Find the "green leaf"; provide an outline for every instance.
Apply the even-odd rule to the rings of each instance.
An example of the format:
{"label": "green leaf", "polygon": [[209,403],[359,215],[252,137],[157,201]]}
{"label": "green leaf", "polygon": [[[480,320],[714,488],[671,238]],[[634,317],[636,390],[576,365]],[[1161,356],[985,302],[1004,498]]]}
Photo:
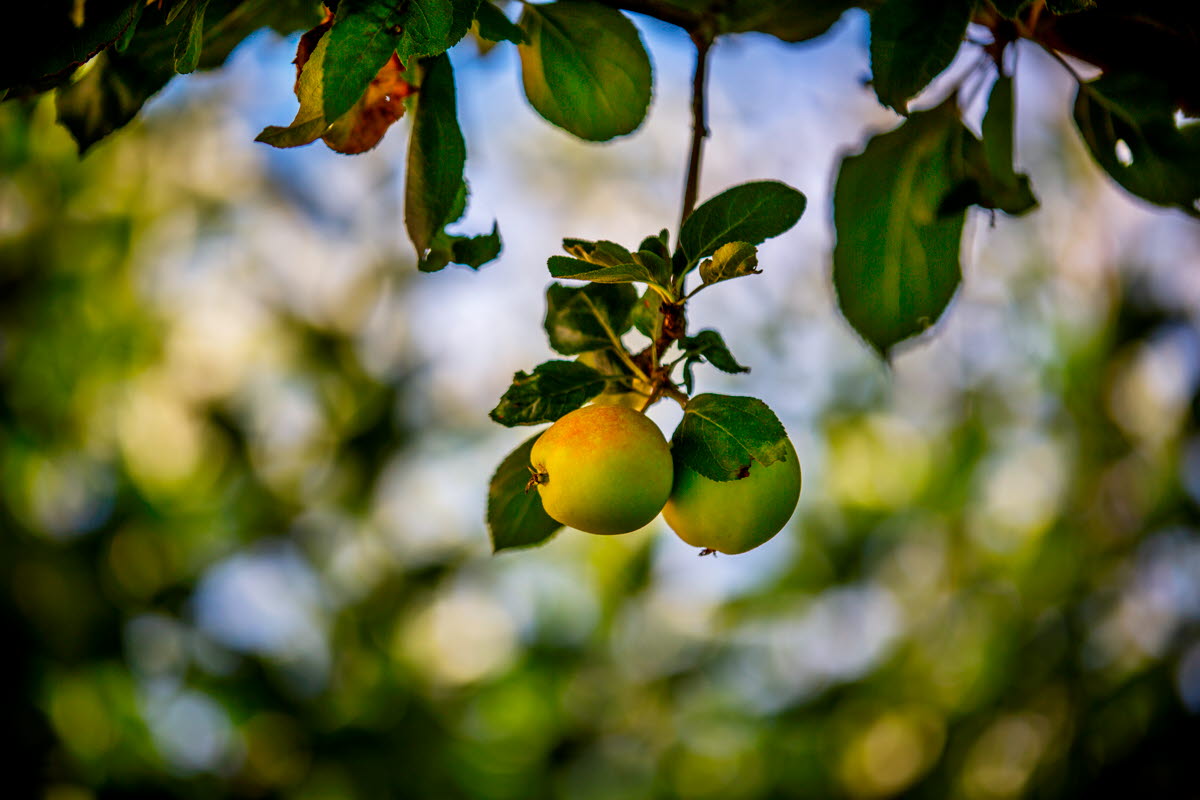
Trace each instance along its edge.
{"label": "green leaf", "polygon": [[720,334],[713,329],[705,329],[692,336],[685,337],[677,342],[686,357],[683,366],[684,383],[689,395],[694,391],[693,369],[695,364],[707,362],[723,372],[733,374],[750,372],[749,368],[738,363],[729,350]]}
{"label": "green leaf", "polygon": [[489,484],[487,508],[487,524],[494,552],[543,543],[564,526],[545,513],[538,490],[527,490],[530,475],[531,451],[541,433],[527,440],[502,460]]}
{"label": "green leaf", "polygon": [[143,12],[145,8],[145,4],[139,1],[133,4],[133,15],[128,25],[116,40],[111,44],[117,53],[122,53],[127,49],[132,40]]}
{"label": "green leaf", "polygon": [[548,261],[548,267],[552,277],[563,279],[584,280],[596,283],[616,284],[638,282],[656,284],[658,279],[644,266],[636,262],[598,268],[589,262],[563,256],[551,256]]}
{"label": "green leaf", "polygon": [[606,267],[633,263],[633,256],[625,247],[610,241],[602,240],[594,242],[579,239],[565,238],[563,242],[563,248],[569,255],[598,266]]}
{"label": "green leaf", "polygon": [[1016,173],[1014,167],[1014,121],[1015,113],[1014,80],[1002,74],[997,80],[990,95],[988,109],[982,124],[982,145],[968,132],[967,147],[967,170],[979,185],[979,198],[976,202],[986,208],[1001,210],[1010,214],[1022,214],[1037,206],[1027,175]]}
{"label": "green leaf", "polygon": [[884,356],[898,342],[925,330],[939,318],[960,283],[959,250],[965,212],[938,216],[944,200],[960,178],[955,168],[955,151],[965,130],[958,118],[953,98],[931,111],[916,113],[896,130],[872,138],[862,154],[844,159],[835,187],[834,218],[837,240],[833,256],[834,282],[841,311],[856,331]]}
{"label": "green leaf", "polygon": [[1001,74],[997,79],[989,97],[988,108],[983,120],[981,130],[984,147],[984,153],[989,170],[994,175],[1010,175],[1015,177],[1013,164],[1014,160],[1015,96],[1014,81],[1010,76]]}
{"label": "green leaf", "polygon": [[122,127],[134,118],[146,100],[166,83],[171,73],[167,71],[147,71],[134,62],[110,50],[99,54],[82,78],[75,83],[58,91],[56,99],[57,119],[68,129],[78,145],[81,154],[110,133]]}
{"label": "green leaf", "polygon": [[852,0],[730,0],[719,5],[718,18],[719,30],[724,33],[750,32],[754,31],[770,34],[786,42],[793,43],[812,39],[825,33],[850,8],[860,4]]}
{"label": "green leaf", "polygon": [[603,391],[606,385],[606,378],[598,371],[580,362],[556,360],[537,365],[533,373],[517,372],[512,384],[489,415],[493,420],[508,427],[552,422],[583,405]]}
{"label": "green leaf", "polygon": [[633,254],[634,261],[647,270],[654,280],[652,285],[656,285],[666,290],[671,281],[671,264],[667,257],[662,256],[653,250],[640,250]]}
{"label": "green leaf", "polygon": [[[401,26],[406,22],[405,5],[388,0],[341,0],[332,27],[322,40],[327,42],[323,72],[322,115],[332,124],[356,104],[381,68],[386,64],[399,43]],[[444,21],[448,29],[449,15]]]}
{"label": "green leaf", "polygon": [[[478,8],[487,3],[487,0],[450,0],[452,7],[452,20],[449,32],[445,40],[444,45],[438,52],[449,49],[459,42],[469,31],[475,19]],[[402,53],[412,51],[416,44],[410,44],[405,40],[401,42]],[[420,55],[436,55],[435,51],[428,53],[420,53]]]}
{"label": "green leaf", "polygon": [[973,8],[972,0],[886,0],[872,13],[870,50],[874,89],[881,103],[907,115],[907,103],[951,64],[961,45]]}
{"label": "green leaf", "polygon": [[691,399],[686,406],[683,418],[672,437],[672,450],[677,462],[714,481],[728,481],[746,477],[755,463],[764,467],[787,458],[787,432],[776,416],[764,402],[755,398],[714,394],[701,394]]}
{"label": "green leaf", "polygon": [[[402,61],[407,65],[410,58],[437,56],[452,46],[468,32],[479,0],[407,0],[406,4],[402,3],[400,7],[405,9],[403,20],[399,23],[403,30],[396,49]],[[395,0],[375,0],[387,4],[396,5]]]}
{"label": "green leaf", "polygon": [[418,267],[423,271],[437,271],[451,261],[478,268],[484,257],[494,258],[499,252],[500,240],[496,229],[488,236],[471,239],[446,233],[444,228],[461,217],[465,209],[467,189],[463,175],[466,159],[465,142],[458,124],[453,70],[448,56],[443,54],[420,62],[423,78],[414,108],[407,162],[405,190],[405,224],[418,256]]}
{"label": "green leaf", "polygon": [[145,4],[139,0],[92,0],[87,4],[82,26],[72,16],[72,3],[35,0],[31,2],[5,4],[15,9],[15,19],[11,13],[6,18],[11,39],[4,53],[0,53],[0,95],[7,89],[13,89],[14,96],[30,92],[39,92],[61,85],[69,79],[76,68],[86,63],[111,44],[130,34]]}
{"label": "green leaf", "polygon": [[182,15],[186,12],[191,12],[197,4],[198,0],[175,0],[175,2],[169,4],[166,13],[165,21],[167,25],[171,25]]}
{"label": "green leaf", "polygon": [[308,144],[320,137],[329,127],[323,112],[324,64],[329,43],[329,34],[320,38],[301,71],[296,90],[300,105],[292,122],[286,127],[268,126],[256,137],[256,141],[280,148],[296,147]]}
{"label": "green leaf", "polygon": [[495,259],[499,254],[502,248],[502,243],[498,229],[498,224],[494,223],[492,231],[488,234],[469,237],[465,236],[453,236],[452,261],[455,263],[477,268]]}
{"label": "green leaf", "polygon": [[[110,47],[93,61],[75,83],[60,89],[56,99],[60,121],[69,129],[83,152],[105,136],[123,126],[135,117],[142,105],[174,76],[174,51],[189,18],[183,14],[170,25],[166,24],[166,12],[155,3],[144,6],[137,28],[130,27],[137,14],[127,17],[129,25],[120,27],[122,32],[134,31],[124,52]],[[237,45],[253,32],[274,21],[283,10],[289,10],[293,19],[306,20],[314,7],[294,0],[211,0],[207,5],[203,20],[203,43],[196,69],[203,70],[220,66]],[[88,0],[85,17],[90,20],[95,9],[99,18],[102,5]],[[45,5],[59,7],[58,3]]]}
{"label": "green leaf", "polygon": [[337,9],[334,24],[328,35],[331,39],[325,65],[324,116],[331,121],[335,121],[355,105],[394,51],[407,67],[411,67],[418,57],[436,56],[444,52],[467,32],[479,0],[342,0]]}
{"label": "green leaf", "polygon": [[424,260],[437,233],[461,216],[463,209],[460,193],[464,192],[465,142],[458,124],[453,73],[449,58],[443,55],[422,63],[423,77],[414,110],[408,157],[405,191],[405,224],[420,259]]}
{"label": "green leaf", "polygon": [[1037,206],[1028,177],[1015,172],[1013,164],[1013,80],[1001,75],[993,89],[982,127],[984,138],[982,142],[964,127],[961,131],[961,147],[954,168],[960,175],[960,181],[943,200],[939,208],[939,215],[944,216],[960,211],[973,204],[1014,215],[1026,213]]}
{"label": "green leaf", "polygon": [[176,42],[174,54],[174,63],[175,71],[180,74],[187,74],[193,72],[198,67],[203,44],[204,20],[205,11],[208,5],[208,0],[188,4],[191,10]]}
{"label": "green leaf", "polygon": [[435,236],[429,254],[417,264],[420,271],[431,272],[438,271],[452,262],[477,269],[498,257],[502,247],[498,226],[494,224],[492,233],[475,236],[454,235],[440,230]]}
{"label": "green leaf", "polygon": [[553,282],[547,289],[547,310],[544,325],[551,347],[562,355],[573,355],[584,352],[614,347],[613,336],[620,337],[631,326],[630,315],[637,298],[635,290],[627,284],[621,285],[590,284],[577,289]]}
{"label": "green leaf", "polygon": [[680,247],[691,265],[710,255],[723,245],[732,242],[742,242],[757,245],[788,230],[799,220],[805,209],[806,199],[802,193],[781,182],[773,181],[759,181],[742,184],[729,189],[702,204],[685,220],[680,233]]}
{"label": "green leaf", "polygon": [[643,239],[639,246],[639,251],[647,251],[652,252],[664,259],[669,260],[671,257],[669,246],[669,233],[667,229],[663,229],[657,236],[650,236]]}
{"label": "green leaf", "polygon": [[267,27],[282,36],[288,36],[293,33],[307,31],[321,23],[325,16],[326,6],[319,0],[247,0],[239,8],[239,14],[253,12],[256,29]]}
{"label": "green leaf", "polygon": [[620,12],[596,3],[577,0],[562,0],[542,5],[525,4],[519,23],[528,40],[519,47],[524,89],[529,102],[548,121],[583,139],[594,141],[603,141],[632,132],[640,125],[646,114],[651,94],[652,72],[649,58],[634,25]]}
{"label": "green leaf", "polygon": [[528,41],[525,32],[515,24],[488,0],[484,0],[479,5],[475,17],[478,27],[479,35],[483,38],[494,42],[507,41],[517,44],[522,44]]}
{"label": "green leaf", "polygon": [[657,340],[661,332],[662,319],[660,310],[664,299],[659,293],[649,287],[637,301],[630,315],[630,324],[640,332],[653,340]]}
{"label": "green leaf", "polygon": [[1200,124],[1193,122],[1176,126],[1173,105],[1165,85],[1136,74],[1114,72],[1079,87],[1074,106],[1074,120],[1094,159],[1126,190],[1155,204],[1177,207],[1195,216],[1200,213]]}
{"label": "green leaf", "polygon": [[761,270],[756,268],[758,263],[756,246],[744,242],[729,242],[718,248],[711,259],[700,264],[699,272],[703,283],[707,285],[742,276],[760,274]]}

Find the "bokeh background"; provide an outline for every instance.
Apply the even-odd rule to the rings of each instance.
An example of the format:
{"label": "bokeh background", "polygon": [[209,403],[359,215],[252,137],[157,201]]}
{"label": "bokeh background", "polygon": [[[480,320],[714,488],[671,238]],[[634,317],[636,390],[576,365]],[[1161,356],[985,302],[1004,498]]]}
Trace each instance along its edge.
{"label": "bokeh background", "polygon": [[[48,100],[0,105],[0,642],[6,796],[70,800],[177,797],[486,799],[802,798],[1200,797],[1195,761],[1200,705],[1200,227],[1123,195],[1090,161],[1068,119],[1073,80],[1037,50],[1018,47],[1019,161],[1032,175],[1042,208],[1020,220],[978,213],[968,222],[964,287],[937,331],[882,366],[837,315],[829,275],[832,181],[840,155],[898,122],[866,88],[865,15],[851,11],[825,38],[797,47],[749,34],[714,49],[711,128],[702,197],[744,180],[778,177],[806,192],[810,208],[798,228],[761,248],[764,274],[698,296],[691,325],[719,328],[750,376],[700,372],[699,389],[761,396],[786,423],[803,461],[805,488],[792,524],[767,545],[741,557],[700,558],[659,523],[621,538],[566,531],[542,548],[492,556],[483,521],[487,479],[500,458],[528,435],[486,418],[513,374],[551,356],[541,329],[546,260],[564,236],[633,242],[676,221],[687,137],[690,42],[675,29],[638,19],[656,64],[656,95],[644,129],[609,146],[586,145],[548,126],[523,102],[513,48],[454,50],[472,193],[468,230],[499,221],[506,252],[484,270],[418,274],[402,228],[403,121],[375,152],[347,159],[316,146],[281,152],[252,141],[259,128],[291,119],[294,41],[265,31],[240,46],[223,70],[174,81],[129,128],[78,159]],[[669,433],[679,412],[661,405],[651,413]],[[966,51],[940,91],[977,61]]]}

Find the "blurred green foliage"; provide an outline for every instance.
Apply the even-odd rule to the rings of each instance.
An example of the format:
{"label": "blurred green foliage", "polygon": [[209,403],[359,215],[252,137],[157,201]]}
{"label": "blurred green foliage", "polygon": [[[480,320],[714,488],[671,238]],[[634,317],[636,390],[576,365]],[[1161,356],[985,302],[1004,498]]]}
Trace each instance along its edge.
{"label": "blurred green foliage", "polygon": [[[1196,363],[1200,337],[1186,311],[1134,279],[1093,296],[1094,313],[1070,322],[1051,316],[1030,322],[1030,352],[928,388],[922,408],[904,408],[868,361],[839,368],[816,420],[822,458],[807,461],[802,508],[763,569],[729,592],[672,579],[663,533],[611,537],[561,536],[546,548],[490,559],[482,521],[463,531],[438,511],[422,473],[429,437],[450,436],[474,453],[478,432],[428,429],[417,411],[433,392],[403,336],[380,356],[370,332],[382,298],[404,298],[414,271],[386,247],[335,292],[296,296],[277,288],[245,244],[246,230],[277,222],[290,237],[313,225],[280,174],[208,146],[186,107],[128,131],[81,162],[45,104],[0,106],[0,629],[7,644],[0,698],[6,713],[6,796],[52,798],[219,797],[344,798],[775,798],[1191,796],[1197,785],[1190,757],[1200,703],[1200,542],[1196,537],[1200,468]],[[1018,311],[1034,319],[1039,287],[1014,282]]]}

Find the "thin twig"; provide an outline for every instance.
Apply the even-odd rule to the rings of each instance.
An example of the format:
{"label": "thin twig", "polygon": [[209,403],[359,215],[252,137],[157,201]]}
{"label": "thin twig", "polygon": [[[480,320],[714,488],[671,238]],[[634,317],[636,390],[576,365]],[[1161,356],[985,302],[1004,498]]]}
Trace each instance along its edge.
{"label": "thin twig", "polygon": [[696,47],[696,63],[692,87],[692,115],[693,119],[691,144],[681,213],[680,228],[694,209],[697,200],[704,139],[709,135],[706,114],[706,86],[708,57],[712,42],[711,36],[693,32],[692,39]]}

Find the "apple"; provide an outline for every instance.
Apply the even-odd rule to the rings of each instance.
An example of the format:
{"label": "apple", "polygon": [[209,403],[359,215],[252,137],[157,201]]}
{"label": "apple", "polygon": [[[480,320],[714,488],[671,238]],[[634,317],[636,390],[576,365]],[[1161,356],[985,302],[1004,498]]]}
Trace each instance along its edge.
{"label": "apple", "polygon": [[671,493],[673,466],[670,448],[658,426],[642,413],[621,405],[589,405],[566,414],[542,434],[531,449],[531,484],[536,486],[547,514],[564,525],[595,534],[618,534],[640,529],[659,514]]}
{"label": "apple", "polygon": [[794,512],[801,492],[801,470],[795,449],[788,439],[786,459],[765,466],[753,461],[745,477],[729,481],[714,481],[680,464],[676,464],[673,491],[663,510],[663,515],[668,524],[683,541],[707,552],[715,551],[730,554],[743,553],[766,542],[782,529]]}

